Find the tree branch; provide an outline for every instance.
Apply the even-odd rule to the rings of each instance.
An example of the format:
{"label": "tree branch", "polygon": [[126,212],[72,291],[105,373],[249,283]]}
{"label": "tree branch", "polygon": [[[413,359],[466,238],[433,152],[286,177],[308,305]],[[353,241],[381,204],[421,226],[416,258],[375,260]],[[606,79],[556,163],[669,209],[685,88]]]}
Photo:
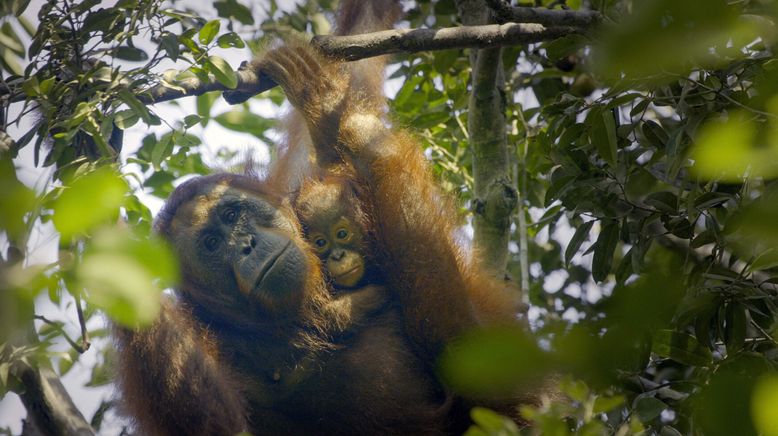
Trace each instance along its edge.
{"label": "tree branch", "polygon": [[[313,38],[312,43],[328,56],[351,61],[394,53],[404,53],[461,48],[484,48],[523,44],[551,40],[573,33],[582,33],[581,29],[573,27],[552,27],[548,28],[538,24],[510,24],[499,24],[436,29],[397,29],[358,35],[340,36],[318,36]],[[238,86],[234,89],[230,89],[213,79],[206,81],[194,78],[175,83],[176,88],[164,85],[158,85],[142,93],[139,98],[143,103],[150,104],[191,96],[199,95],[211,91],[229,91],[228,101],[233,104],[243,101],[249,96],[260,93],[276,85],[263,75],[247,69],[237,71]]]}
{"label": "tree branch", "polygon": [[550,40],[573,33],[580,33],[581,29],[570,27],[558,27],[548,28],[538,24],[507,23],[476,26],[464,26],[452,28],[432,29],[396,29],[359,35],[339,36],[317,36],[311,42],[327,55],[351,61],[376,56],[395,53],[407,53],[458,48],[482,48],[524,44]]}
{"label": "tree branch", "polygon": [[28,412],[28,419],[32,418],[32,422],[37,430],[42,434],[53,435],[74,435],[81,436],[94,435],[94,431],[86,421],[80,411],[76,408],[67,392],[59,379],[53,371],[47,368],[34,368],[29,366],[20,372],[19,377],[23,384],[25,389],[20,395],[23,403]]}
{"label": "tree branch", "polygon": [[497,21],[503,23],[507,22],[524,23],[536,23],[548,26],[572,26],[576,27],[589,28],[599,24],[602,20],[602,15],[595,11],[579,11],[555,9],[522,7],[512,7],[503,0],[486,0],[487,4],[494,12]]}
{"label": "tree branch", "polygon": [[[505,98],[501,47],[488,47],[473,51],[471,56],[472,72],[472,88],[468,108],[468,129],[471,148],[473,155],[474,205],[473,209],[474,245],[481,255],[481,261],[499,277],[504,277],[507,268],[511,215],[517,204],[517,192],[510,179],[510,160],[508,151],[505,115]],[[463,23],[469,26],[487,23],[491,18],[483,0],[458,0],[456,4]]]}
{"label": "tree branch", "polygon": [[246,70],[241,71],[236,71],[238,84],[235,89],[231,89],[219,82],[211,76],[208,80],[202,80],[198,78],[189,78],[175,83],[173,87],[166,85],[157,85],[141,93],[138,97],[140,101],[146,104],[153,104],[177,99],[190,96],[198,96],[213,91],[226,91],[252,93],[252,95],[263,92],[276,86],[274,82],[262,74],[257,75],[254,71]]}
{"label": "tree branch", "polygon": [[505,96],[501,84],[500,75],[502,71],[501,52],[499,48],[479,49],[473,71],[473,88],[469,104],[468,123],[473,160],[474,192],[476,207],[473,219],[475,245],[481,253],[486,264],[498,274],[504,274],[507,264],[510,233],[511,215],[517,204],[518,194],[510,178],[510,161],[507,144],[507,137],[505,115]]}

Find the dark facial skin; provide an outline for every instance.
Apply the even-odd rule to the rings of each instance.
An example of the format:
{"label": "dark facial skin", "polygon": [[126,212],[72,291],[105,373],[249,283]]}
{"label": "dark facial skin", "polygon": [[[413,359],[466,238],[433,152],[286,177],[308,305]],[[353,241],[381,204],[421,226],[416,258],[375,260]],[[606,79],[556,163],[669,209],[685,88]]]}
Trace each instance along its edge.
{"label": "dark facial skin", "polygon": [[183,268],[188,278],[198,289],[219,289],[224,303],[257,305],[270,312],[290,310],[299,304],[307,270],[306,259],[298,246],[299,234],[294,222],[266,200],[239,189],[223,185],[208,186],[201,194],[178,210],[172,224],[172,243],[177,248]]}
{"label": "dark facial skin", "polygon": [[307,238],[326,267],[335,285],[339,287],[350,288],[356,286],[364,276],[366,267],[364,257],[361,252],[363,248],[363,236],[357,226],[345,216],[321,217],[323,221],[310,226]]}

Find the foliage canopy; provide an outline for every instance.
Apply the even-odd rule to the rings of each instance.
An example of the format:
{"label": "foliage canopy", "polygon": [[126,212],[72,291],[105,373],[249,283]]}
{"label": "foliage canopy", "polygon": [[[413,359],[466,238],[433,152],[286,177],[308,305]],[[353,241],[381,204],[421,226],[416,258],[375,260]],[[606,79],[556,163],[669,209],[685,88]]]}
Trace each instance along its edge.
{"label": "foliage canopy", "polygon": [[[479,391],[523,384],[550,370],[568,374],[559,384],[571,401],[522,412],[537,425],[530,431],[551,434],[778,434],[776,315],[778,311],[778,65],[776,58],[778,3],[771,0],[588,0],[542,1],[536,5],[598,10],[605,17],[599,29],[537,44],[504,47],[501,52],[507,157],[520,201],[509,222],[510,242],[507,247],[509,274],[525,287],[533,335],[513,331],[483,332],[467,338],[441,361],[441,372],[456,389]],[[226,59],[242,59],[280,35],[327,33],[334,0],[304,0],[293,6],[238,0],[218,0],[207,6],[145,0],[121,0],[106,8],[97,0],[46,2],[36,13],[25,0],[3,2],[0,23],[0,246],[0,396],[25,389],[20,376],[28,369],[51,365],[64,376],[95,339],[99,354],[89,386],[109,383],[110,351],[100,313],[128,326],[153,322],[161,291],[175,283],[177,266],[167,247],[151,235],[151,202],[166,198],[179,178],[241,163],[227,148],[211,163],[201,133],[215,127],[251,135],[256,146],[274,143],[276,121],[253,110],[259,105],[279,109],[284,97],[276,88],[234,108],[220,104],[217,91],[200,95],[190,110],[182,101],[146,106],[152,86],[181,87],[183,83],[216,83],[235,88],[237,64]],[[392,117],[419,137],[445,189],[459,197],[466,217],[477,211],[470,125],[472,65],[468,50],[444,50],[396,56],[391,67]],[[454,0],[418,0],[405,15],[411,27],[452,27],[461,23]],[[514,426],[489,410],[475,409],[473,434],[517,433]],[[53,228],[60,243],[54,261],[34,262],[34,239]],[[39,312],[47,301],[64,308],[64,320],[51,320]],[[43,174],[43,183],[34,184],[22,175],[25,165]],[[189,111],[178,120],[160,116],[164,106]],[[123,144],[123,131],[144,133],[140,144]],[[103,409],[91,424],[99,429]]]}

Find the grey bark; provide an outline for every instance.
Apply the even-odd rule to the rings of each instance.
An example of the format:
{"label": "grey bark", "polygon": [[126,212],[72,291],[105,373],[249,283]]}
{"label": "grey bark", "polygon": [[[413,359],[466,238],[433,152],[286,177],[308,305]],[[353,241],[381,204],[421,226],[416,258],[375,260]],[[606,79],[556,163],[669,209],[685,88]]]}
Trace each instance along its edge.
{"label": "grey bark", "polygon": [[[14,377],[19,378],[24,389],[19,395],[28,414],[24,423],[23,434],[28,435],[72,435],[81,436],[94,435],[94,431],[75,405],[57,375],[48,367],[33,366],[25,362],[12,362],[11,371]],[[0,275],[8,266],[20,263],[24,260],[24,253],[18,247],[25,245],[26,241],[12,241],[7,250],[5,261],[0,260]],[[38,338],[34,328],[33,321],[30,321],[27,331],[17,340],[29,343],[36,343]],[[33,313],[28,313],[29,319],[33,319]]]}
{"label": "grey bark", "polygon": [[494,11],[495,18],[499,22],[536,23],[551,26],[572,26],[585,28],[589,28],[599,24],[602,20],[602,15],[595,11],[582,11],[555,9],[523,7],[512,7],[504,0],[486,0],[487,5]]}
{"label": "grey bark", "polygon": [[[472,86],[468,114],[468,128],[471,148],[473,156],[474,200],[474,244],[483,262],[498,276],[504,276],[507,268],[511,215],[517,203],[517,192],[511,179],[511,164],[507,141],[507,124],[505,118],[505,95],[503,87],[501,48],[492,47],[476,50],[471,57],[472,67]],[[457,5],[464,25],[481,25],[490,19],[489,11],[483,0],[458,0]]]}
{"label": "grey bark", "polygon": [[[477,48],[506,46],[552,40],[562,36],[582,32],[576,27],[547,27],[537,24],[524,24],[510,23],[500,25],[466,26],[453,28],[433,29],[398,29],[357,35],[341,36],[319,36],[313,39],[312,43],[329,56],[351,61],[394,53],[408,53],[456,48]],[[251,70],[238,70],[237,75],[238,83],[236,89],[230,89],[212,78],[207,81],[194,78],[175,83],[180,89],[159,85],[139,94],[139,99],[146,104],[150,104],[203,94],[212,91],[228,91],[226,97],[230,103],[238,103],[253,95],[260,93],[275,86],[268,78]]]}
{"label": "grey bark", "polygon": [[56,374],[48,368],[38,368],[28,367],[20,372],[19,377],[24,387],[24,391],[19,395],[28,413],[27,420],[31,421],[31,427],[27,427],[27,431],[33,434],[37,431],[44,435],[63,435],[88,436],[96,434],[81,413],[76,407]]}

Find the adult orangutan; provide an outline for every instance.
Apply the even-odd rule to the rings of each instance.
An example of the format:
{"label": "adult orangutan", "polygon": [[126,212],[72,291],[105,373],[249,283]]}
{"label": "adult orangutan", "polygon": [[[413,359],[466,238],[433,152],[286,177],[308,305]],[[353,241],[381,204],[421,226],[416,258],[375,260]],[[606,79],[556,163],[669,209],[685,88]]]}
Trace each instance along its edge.
{"label": "adult orangutan", "polygon": [[[281,84],[302,118],[322,167],[344,164],[359,191],[357,196],[364,210],[373,256],[387,290],[381,293],[333,297],[314,251],[303,240],[301,228],[286,196],[288,186],[275,177],[270,184],[243,176],[223,174],[190,180],[179,187],[167,201],[157,221],[157,230],[171,242],[180,256],[183,281],[176,291],[177,300],[164,303],[159,320],[148,330],[116,329],[119,358],[120,387],[126,408],[144,434],[231,434],[246,430],[256,434],[299,433],[335,434],[442,433],[462,431],[463,413],[435,377],[432,365],[445,345],[473,326],[512,320],[513,308],[501,282],[493,279],[454,241],[455,215],[446,198],[437,190],[419,148],[404,134],[387,128],[381,118],[383,105],[363,87],[354,87],[346,65],[324,60],[307,45],[293,44],[273,50],[254,64]],[[285,166],[295,169],[297,160],[288,153]],[[361,8],[362,2],[344,2],[346,6]],[[367,315],[368,322],[354,324]]]}
{"label": "adult orangutan", "polygon": [[285,433],[302,434],[444,433],[450,429],[447,396],[405,339],[398,309],[388,307],[371,316],[370,324],[360,329],[343,329],[349,323],[349,311],[331,299],[317,260],[304,240],[291,208],[261,182],[245,176],[222,174],[190,180],[177,188],[158,217],[157,228],[177,249],[184,279],[176,291],[177,300],[164,303],[161,316],[149,330],[114,329],[119,352],[119,386],[126,410],[143,434],[232,434],[247,430],[256,435]]}

